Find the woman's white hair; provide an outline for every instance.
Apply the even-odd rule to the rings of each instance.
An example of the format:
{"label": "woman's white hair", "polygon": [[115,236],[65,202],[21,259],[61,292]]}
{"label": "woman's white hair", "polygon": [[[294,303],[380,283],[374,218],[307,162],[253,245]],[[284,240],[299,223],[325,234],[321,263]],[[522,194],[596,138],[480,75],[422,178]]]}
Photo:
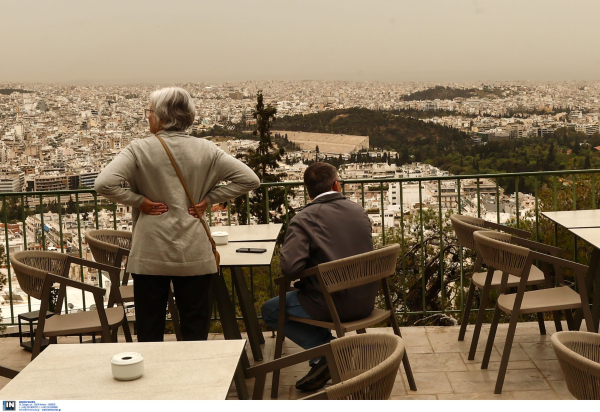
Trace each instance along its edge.
{"label": "woman's white hair", "polygon": [[163,122],[163,129],[169,131],[184,131],[193,124],[195,116],[195,106],[192,98],[186,90],[178,87],[168,87],[152,92],[150,96],[150,108],[154,111],[154,115]]}

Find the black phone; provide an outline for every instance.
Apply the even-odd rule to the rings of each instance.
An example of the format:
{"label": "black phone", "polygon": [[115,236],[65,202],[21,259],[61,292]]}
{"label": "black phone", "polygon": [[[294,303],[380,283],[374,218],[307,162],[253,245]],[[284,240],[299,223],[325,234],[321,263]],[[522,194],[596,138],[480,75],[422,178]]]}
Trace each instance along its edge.
{"label": "black phone", "polygon": [[240,248],[235,251],[238,253],[265,253],[267,250],[268,249],[260,248]]}

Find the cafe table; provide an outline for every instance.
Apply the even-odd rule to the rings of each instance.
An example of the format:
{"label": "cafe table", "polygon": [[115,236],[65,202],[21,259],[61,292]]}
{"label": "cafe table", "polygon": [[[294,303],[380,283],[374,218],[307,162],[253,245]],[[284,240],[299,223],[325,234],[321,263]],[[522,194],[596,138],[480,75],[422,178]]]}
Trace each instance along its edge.
{"label": "cafe table", "polygon": [[[276,241],[259,242],[250,241],[244,242],[230,242],[226,245],[216,246],[220,256],[221,269],[227,268],[231,270],[232,283],[237,295],[243,320],[247,331],[249,344],[255,361],[261,361],[263,357],[260,345],[265,343],[254,307],[254,302],[243,273],[242,267],[270,267],[274,252]],[[215,274],[212,282],[214,289],[213,296],[216,300],[225,339],[240,339],[241,335],[236,318],[235,309],[230,297],[225,280],[222,274]],[[241,248],[253,248],[266,249],[265,253],[241,253],[236,251]],[[250,365],[247,357],[242,355],[242,365],[245,371]]]}
{"label": "cafe table", "polygon": [[[76,344],[54,344],[49,346],[0,391],[0,398],[14,400],[194,400],[225,400],[233,380],[236,376],[236,386],[243,385],[246,400],[247,390],[239,368],[240,358],[244,350],[245,340],[213,340],[205,341],[154,342]],[[138,352],[143,356],[144,370],[142,377],[131,381],[118,381],[112,376],[111,361],[113,356],[123,352]]]}
{"label": "cafe table", "polygon": [[268,224],[250,225],[224,226],[210,226],[210,232],[224,231],[228,233],[228,242],[249,242],[272,241],[276,241],[283,226],[283,224],[273,223]]}
{"label": "cafe table", "polygon": [[594,247],[590,261],[588,274],[586,277],[586,287],[589,292],[593,290],[592,307],[592,317],[594,324],[595,331],[598,332],[600,324],[600,227],[594,228],[577,228],[569,229],[569,231],[592,246]]}
{"label": "cafe table", "polygon": [[[555,226],[561,226],[567,229],[576,236],[589,243],[594,247],[589,264],[589,268],[586,277],[586,285],[589,292],[593,293],[592,304],[592,315],[595,330],[599,331],[600,315],[600,210],[576,210],[574,211],[562,211],[542,212],[541,214],[555,223]],[[581,321],[581,314],[577,311],[574,328],[579,329]]]}

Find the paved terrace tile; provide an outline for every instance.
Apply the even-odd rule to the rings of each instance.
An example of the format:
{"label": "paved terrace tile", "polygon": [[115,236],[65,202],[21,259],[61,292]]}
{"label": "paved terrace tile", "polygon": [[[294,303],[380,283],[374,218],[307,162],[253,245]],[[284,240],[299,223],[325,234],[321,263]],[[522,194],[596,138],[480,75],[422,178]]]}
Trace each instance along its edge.
{"label": "paved terrace tile", "polygon": [[[503,349],[508,325],[499,325],[488,370],[481,370],[480,365],[488,335],[489,325],[484,325],[477,348],[475,360],[470,362],[467,358],[472,336],[472,325],[468,329],[464,342],[457,342],[459,327],[409,327],[401,328],[419,391],[410,391],[402,366],[399,371],[390,400],[454,400],[537,399],[541,400],[574,399],[568,390],[561,370],[549,340],[550,335],[555,333],[554,322],[546,321],[547,335],[540,335],[537,323],[519,323],[513,345],[502,395],[493,394],[495,383]],[[20,370],[30,362],[30,353],[20,348],[18,338],[0,338],[0,365]],[[280,379],[279,399],[298,399],[308,394],[295,390],[294,383],[309,371],[308,363],[304,363],[283,370]],[[273,358],[275,339],[271,332],[264,332],[265,342],[263,346],[264,362]],[[298,352],[302,350],[286,338],[283,349],[284,355]],[[79,344],[78,337],[62,337],[58,339],[58,344]],[[367,333],[392,333],[391,327],[367,329]],[[270,399],[271,375],[267,375],[264,399]],[[227,399],[238,399],[233,384]],[[253,379],[248,379],[247,383],[250,395],[253,388]],[[212,333],[208,339],[223,339],[222,335]],[[0,388],[10,380],[0,377]],[[167,335],[165,340],[175,340],[174,335]],[[248,353],[252,364],[252,355]]]}

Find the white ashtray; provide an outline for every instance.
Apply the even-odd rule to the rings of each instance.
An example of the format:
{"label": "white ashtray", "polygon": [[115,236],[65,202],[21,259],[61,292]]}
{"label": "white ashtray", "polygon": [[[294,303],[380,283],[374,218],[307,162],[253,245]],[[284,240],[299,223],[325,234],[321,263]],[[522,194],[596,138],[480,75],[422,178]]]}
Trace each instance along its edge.
{"label": "white ashtray", "polygon": [[211,233],[216,245],[227,245],[228,243],[228,232],[222,231],[216,231]]}
{"label": "white ashtray", "polygon": [[144,367],[143,359],[142,355],[136,352],[125,352],[114,355],[111,361],[112,374],[115,379],[125,381],[137,379],[143,375]]}

